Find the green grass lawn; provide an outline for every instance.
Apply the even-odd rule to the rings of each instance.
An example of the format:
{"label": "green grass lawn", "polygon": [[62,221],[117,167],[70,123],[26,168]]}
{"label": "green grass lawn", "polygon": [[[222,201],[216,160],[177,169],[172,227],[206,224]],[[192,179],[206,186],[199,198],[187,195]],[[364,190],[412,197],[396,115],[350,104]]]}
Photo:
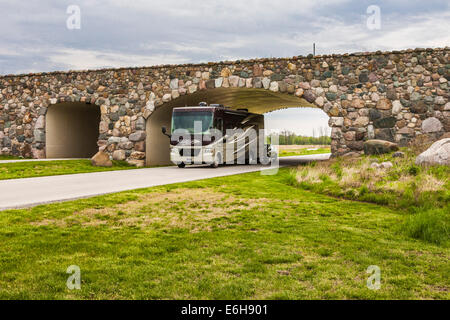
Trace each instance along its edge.
{"label": "green grass lawn", "polygon": [[[412,239],[399,227],[408,217],[408,213],[378,205],[339,199],[306,191],[289,184],[289,169],[281,169],[277,176],[265,176],[253,173],[119,193],[63,203],[40,206],[29,209],[0,211],[0,299],[306,299],[448,299],[450,284],[449,247]],[[81,269],[81,290],[66,289],[66,268],[77,264]],[[374,291],[367,288],[367,269],[371,264],[381,267],[381,290]]]}
{"label": "green grass lawn", "polygon": [[[450,167],[445,165],[439,166],[415,166],[416,155],[404,148],[404,157],[393,157],[393,153],[375,156],[363,156],[356,158],[333,158],[327,161],[314,162],[291,171],[291,184],[303,189],[336,197],[375,203],[402,210],[411,214],[402,226],[413,237],[440,244],[450,241]],[[386,168],[374,165],[389,162],[393,166]]]}
{"label": "green grass lawn", "polygon": [[22,178],[70,174],[94,172],[118,170],[135,169],[137,167],[129,165],[126,161],[113,161],[113,167],[98,167],[92,166],[90,160],[56,160],[54,161],[39,161],[8,163],[0,163],[0,180]]}
{"label": "green grass lawn", "polygon": [[316,150],[309,150],[305,148],[295,149],[289,149],[283,150],[282,147],[284,146],[280,146],[279,157],[293,156],[308,155],[319,154],[328,153],[332,152],[330,148],[319,148]]}
{"label": "green grass lawn", "polygon": [[0,155],[0,160],[23,160],[23,158],[13,156],[7,155]]}

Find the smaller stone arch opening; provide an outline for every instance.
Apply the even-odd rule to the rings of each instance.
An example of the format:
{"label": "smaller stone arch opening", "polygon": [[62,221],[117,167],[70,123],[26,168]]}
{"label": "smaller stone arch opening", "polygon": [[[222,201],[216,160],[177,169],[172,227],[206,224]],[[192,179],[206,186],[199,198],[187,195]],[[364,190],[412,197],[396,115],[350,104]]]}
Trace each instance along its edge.
{"label": "smaller stone arch opening", "polygon": [[99,107],[95,105],[76,102],[67,102],[53,105],[49,107],[46,116],[46,158],[91,158],[98,150],[97,144],[99,133],[99,125],[101,116]]}
{"label": "smaller stone arch opening", "polygon": [[146,123],[146,165],[165,165],[172,164],[170,160],[170,142],[168,137],[163,134],[161,130],[162,126],[165,126],[170,133],[171,125],[172,109],[176,106],[169,104],[162,107],[158,108],[151,114]]}

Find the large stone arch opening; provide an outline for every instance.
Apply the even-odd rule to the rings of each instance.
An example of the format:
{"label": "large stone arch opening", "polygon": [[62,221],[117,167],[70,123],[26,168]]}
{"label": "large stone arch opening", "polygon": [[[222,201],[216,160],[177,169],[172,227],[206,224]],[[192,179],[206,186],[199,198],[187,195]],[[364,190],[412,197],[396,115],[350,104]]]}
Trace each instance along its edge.
{"label": "large stone arch opening", "polygon": [[217,88],[215,89],[203,90],[190,94],[183,95],[178,98],[165,103],[155,109],[155,111],[148,117],[146,125],[146,165],[164,165],[171,164],[170,159],[170,153],[169,138],[161,133],[161,127],[165,126],[169,132],[171,129],[171,123],[172,109],[176,107],[191,106],[195,106],[202,102],[222,104],[234,108],[245,108],[254,113],[265,114],[274,111],[287,108],[299,108],[303,107],[318,108],[317,106],[308,102],[304,99],[291,95],[262,89],[242,88]]}
{"label": "large stone arch opening", "polygon": [[46,116],[46,158],[91,158],[98,150],[97,142],[99,134],[100,113],[100,109],[97,105],[75,102],[66,102],[53,105],[49,107]]}

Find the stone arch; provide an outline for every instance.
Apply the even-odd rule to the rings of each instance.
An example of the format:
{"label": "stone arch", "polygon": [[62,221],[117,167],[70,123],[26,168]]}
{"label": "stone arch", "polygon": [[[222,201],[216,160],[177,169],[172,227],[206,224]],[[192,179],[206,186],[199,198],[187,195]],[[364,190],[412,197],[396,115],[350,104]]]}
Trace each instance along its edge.
{"label": "stone arch", "polygon": [[81,102],[63,102],[50,105],[45,114],[45,139],[39,138],[45,142],[45,154],[47,158],[91,158],[98,150],[97,142],[99,135],[100,109],[98,106]]}
{"label": "stone arch", "polygon": [[448,62],[450,50],[446,48],[414,49],[389,52],[363,52],[347,54],[314,56],[296,56],[288,58],[262,58],[246,60],[211,62],[199,64],[164,65],[134,68],[104,69],[0,76],[0,153],[45,158],[45,113],[48,106],[61,102],[89,102],[101,107],[101,120],[98,146],[114,157],[139,165],[145,162],[145,121],[157,108],[182,96],[220,88],[258,89],[304,99],[309,103],[323,109],[330,117],[329,125],[332,129],[332,155],[341,155],[355,151],[361,153],[364,141],[373,138],[387,140],[406,145],[418,137],[428,136],[435,140],[450,132],[450,106],[448,93],[450,77]]}

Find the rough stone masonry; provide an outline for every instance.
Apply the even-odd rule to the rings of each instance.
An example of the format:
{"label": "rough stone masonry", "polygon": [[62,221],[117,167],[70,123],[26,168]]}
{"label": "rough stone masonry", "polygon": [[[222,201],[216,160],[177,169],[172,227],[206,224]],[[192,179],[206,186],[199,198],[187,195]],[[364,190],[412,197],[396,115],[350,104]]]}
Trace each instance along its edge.
{"label": "rough stone masonry", "polygon": [[330,116],[329,124],[332,128],[332,154],[337,155],[363,150],[363,142],[368,139],[382,139],[405,145],[419,135],[427,135],[436,140],[450,130],[450,114],[449,91],[450,70],[449,47],[436,49],[413,49],[401,51],[360,53],[286,58],[257,59],[215,63],[155,66],[151,67],[58,72],[0,76],[0,150],[2,154],[38,158],[45,158],[45,115],[50,106],[65,102],[86,102],[101,109],[99,128],[98,146],[111,154],[119,155],[131,163],[142,164],[145,159],[145,122],[154,110],[165,103],[184,95],[220,87],[260,88],[292,95],[302,98],[322,109]]}

